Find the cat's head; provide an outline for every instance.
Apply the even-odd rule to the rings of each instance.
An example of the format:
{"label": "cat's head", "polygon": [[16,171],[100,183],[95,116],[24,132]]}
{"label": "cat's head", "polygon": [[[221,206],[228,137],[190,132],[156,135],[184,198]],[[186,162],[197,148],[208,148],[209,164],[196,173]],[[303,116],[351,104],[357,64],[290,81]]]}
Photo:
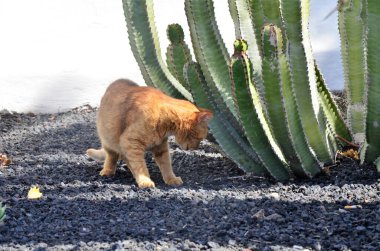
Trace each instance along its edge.
{"label": "cat's head", "polygon": [[179,144],[182,149],[187,150],[193,150],[198,148],[201,141],[207,137],[208,131],[208,122],[213,118],[213,113],[206,109],[199,108],[199,111],[193,113],[190,119],[187,123],[186,130],[183,130],[176,134],[175,136],[177,144]]}

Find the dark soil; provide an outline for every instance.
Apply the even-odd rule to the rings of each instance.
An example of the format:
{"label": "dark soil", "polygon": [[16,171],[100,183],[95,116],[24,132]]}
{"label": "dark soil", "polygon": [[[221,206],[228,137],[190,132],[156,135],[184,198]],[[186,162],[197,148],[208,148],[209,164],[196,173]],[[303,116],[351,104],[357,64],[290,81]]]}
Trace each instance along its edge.
{"label": "dark soil", "polygon": [[[175,143],[171,144],[173,164],[175,171],[185,182],[183,186],[176,188],[165,186],[150,154],[145,156],[157,188],[141,190],[137,188],[130,172],[120,164],[115,177],[105,178],[98,175],[102,165],[90,160],[83,154],[88,147],[99,147],[95,126],[95,111],[89,107],[82,107],[66,113],[38,115],[2,113],[0,118],[0,153],[6,153],[13,161],[11,165],[0,170],[0,199],[7,208],[7,218],[0,227],[0,250],[241,250],[245,249],[258,250],[380,250],[380,184],[378,174],[373,166],[359,166],[356,162],[348,160],[311,180],[298,180],[287,183],[281,183],[244,174],[234,163],[220,154],[206,140],[198,151],[181,151]],[[27,193],[32,185],[37,185],[43,194],[43,198],[36,200],[27,200]],[[357,205],[356,208],[344,209],[348,205]]]}

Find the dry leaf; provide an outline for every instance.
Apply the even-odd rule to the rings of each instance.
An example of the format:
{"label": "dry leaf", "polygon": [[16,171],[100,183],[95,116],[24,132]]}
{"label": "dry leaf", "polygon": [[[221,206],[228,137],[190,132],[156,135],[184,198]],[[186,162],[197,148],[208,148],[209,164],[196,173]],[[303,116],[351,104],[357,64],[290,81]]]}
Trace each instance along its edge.
{"label": "dry leaf", "polygon": [[4,154],[0,154],[0,168],[6,167],[10,165],[11,164],[11,160]]}
{"label": "dry leaf", "polygon": [[37,199],[41,198],[43,194],[40,191],[38,187],[34,186],[32,187],[31,187],[28,193],[27,198],[30,199]]}
{"label": "dry leaf", "polygon": [[360,209],[363,207],[360,205],[348,205],[344,206],[344,209]]}
{"label": "dry leaf", "polygon": [[345,157],[350,158],[355,160],[359,160],[360,158],[358,150],[351,148],[350,149],[343,151],[337,151],[337,154],[341,157]]}

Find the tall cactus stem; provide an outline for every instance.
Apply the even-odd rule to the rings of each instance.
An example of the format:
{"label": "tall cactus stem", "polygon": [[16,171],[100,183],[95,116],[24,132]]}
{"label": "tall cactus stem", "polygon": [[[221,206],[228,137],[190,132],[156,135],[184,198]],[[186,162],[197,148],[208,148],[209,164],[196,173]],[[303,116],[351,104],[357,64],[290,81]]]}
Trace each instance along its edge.
{"label": "tall cactus stem", "polygon": [[141,0],[137,1],[131,0],[123,0],[123,7],[128,30],[129,40],[133,54],[139,66],[145,81],[147,85],[156,87],[162,90],[169,95],[178,98],[185,98],[191,101],[192,99],[191,95],[170,73],[166,66],[165,66],[161,57],[160,47],[154,19],[153,4],[153,0]]}
{"label": "tall cactus stem", "polygon": [[332,154],[329,150],[317,117],[316,112],[319,108],[318,98],[315,75],[314,64],[309,38],[308,28],[309,6],[309,0],[291,1],[282,0],[281,5],[283,20],[287,38],[287,56],[290,68],[293,90],[303,129],[305,133],[307,141],[315,154],[321,162],[330,162],[332,159]]}
{"label": "tall cactus stem", "polygon": [[208,84],[215,86],[222,96],[228,107],[236,118],[236,112],[233,102],[231,90],[231,84],[228,73],[229,58],[228,53],[221,36],[216,22],[213,4],[213,0],[185,0],[185,11],[190,29],[190,33],[196,60],[200,65],[202,71]]}
{"label": "tall cactus stem", "polygon": [[211,91],[208,87],[200,67],[197,63],[191,62],[186,64],[184,69],[185,79],[191,87],[193,96],[197,105],[214,111],[214,118],[209,123],[210,130],[219,145],[221,145],[226,155],[231,157],[240,168],[248,172],[251,172],[256,175],[262,176],[267,175],[267,172],[260,161],[257,155],[250,147],[248,142],[244,137],[244,136],[237,131],[235,126],[229,123],[229,120],[225,120],[225,111],[229,111],[227,107],[225,107],[224,111],[220,110],[215,99],[221,99],[221,97],[216,97],[210,93]]}
{"label": "tall cactus stem", "polygon": [[167,49],[166,55],[166,59],[167,65],[169,70],[176,79],[190,92],[190,89],[186,82],[184,78],[183,71],[184,65],[188,62],[192,61],[191,53],[187,45],[184,40],[184,33],[182,27],[178,24],[170,24],[167,29],[167,35],[170,43]]}
{"label": "tall cactus stem", "polygon": [[347,114],[348,124],[353,135],[353,140],[357,143],[362,144],[365,140],[365,124],[366,102],[366,70],[367,68],[365,59],[366,55],[365,47],[366,39],[365,19],[363,16],[366,10],[366,0],[339,0],[338,15],[339,28],[341,43],[341,54],[343,63],[345,83],[345,89],[347,93],[347,103],[348,101]]}
{"label": "tall cactus stem", "polygon": [[379,47],[380,35],[380,5],[378,1],[374,0],[367,0],[367,23],[368,27],[367,38],[367,59],[368,73],[367,104],[366,129],[366,140],[368,145],[366,151],[366,160],[372,162],[377,160],[377,167],[380,167],[380,161],[378,158],[380,155],[380,51]]}
{"label": "tall cactus stem", "polygon": [[246,41],[242,40],[236,40],[234,44],[235,52],[231,61],[230,72],[232,82],[232,86],[235,102],[238,108],[238,115],[241,121],[245,131],[245,133],[252,147],[258,155],[261,161],[273,177],[279,180],[286,180],[290,178],[288,167],[286,165],[284,157],[280,149],[274,139],[272,133],[265,117],[263,108],[261,104],[258,92],[252,82],[252,65],[245,53],[247,46]]}
{"label": "tall cactus stem", "polygon": [[[267,109],[269,122],[274,136],[286,158],[293,172],[299,176],[306,176],[311,177],[320,171],[319,165],[309,150],[306,141],[295,137],[304,136],[300,122],[293,114],[299,115],[294,104],[294,99],[291,92],[291,84],[288,65],[285,56],[282,52],[283,48],[282,32],[278,27],[272,24],[266,24],[262,30],[262,40],[263,70],[263,77],[264,89],[263,96]],[[303,147],[298,149],[298,153],[295,147],[296,142]]]}
{"label": "tall cactus stem", "polygon": [[258,82],[262,75],[261,68],[261,56],[259,51],[258,42],[257,38],[255,34],[255,26],[253,22],[253,19],[251,7],[248,0],[228,0],[230,13],[235,25],[235,34],[236,38],[243,38],[247,41],[248,45],[248,50],[247,52],[250,57],[252,61],[252,65],[254,70],[255,80]]}
{"label": "tall cactus stem", "polygon": [[319,99],[321,103],[329,125],[334,135],[338,135],[344,138],[348,141],[352,141],[352,138],[350,132],[345,123],[343,119],[340,111],[334,100],[331,95],[326,85],[322,74],[318,67],[317,62],[314,63],[315,69]]}

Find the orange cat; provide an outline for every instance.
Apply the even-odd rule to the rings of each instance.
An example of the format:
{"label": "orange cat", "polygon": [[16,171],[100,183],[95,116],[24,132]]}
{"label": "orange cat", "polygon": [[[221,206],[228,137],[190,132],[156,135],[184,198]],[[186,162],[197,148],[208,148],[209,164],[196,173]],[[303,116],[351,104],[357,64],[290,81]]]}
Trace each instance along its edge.
{"label": "orange cat", "polygon": [[155,187],[154,183],[151,179],[143,156],[146,150],[151,150],[162,175],[164,182],[169,185],[182,185],[182,179],[174,174],[169,153],[168,136],[174,135],[177,143],[185,150],[189,150],[198,148],[200,141],[206,137],[208,132],[207,123],[213,116],[211,111],[197,107],[190,102],[169,97],[157,89],[149,87],[141,87],[129,80],[120,79],[116,81],[109,86],[101,101],[97,117],[97,130],[102,146],[101,150],[88,149],[87,154],[94,159],[105,162],[99,175],[110,176],[115,174],[118,158],[123,159],[127,164],[140,188]]}

